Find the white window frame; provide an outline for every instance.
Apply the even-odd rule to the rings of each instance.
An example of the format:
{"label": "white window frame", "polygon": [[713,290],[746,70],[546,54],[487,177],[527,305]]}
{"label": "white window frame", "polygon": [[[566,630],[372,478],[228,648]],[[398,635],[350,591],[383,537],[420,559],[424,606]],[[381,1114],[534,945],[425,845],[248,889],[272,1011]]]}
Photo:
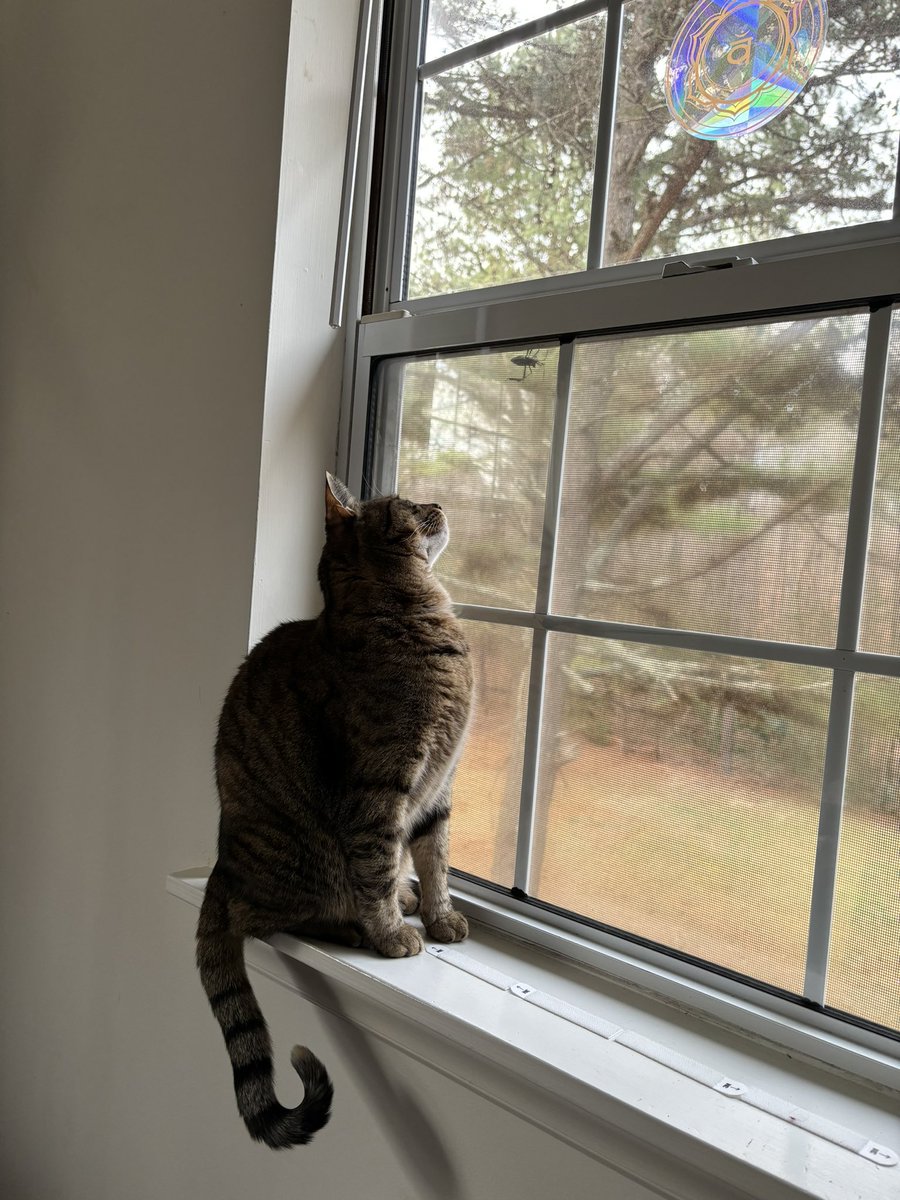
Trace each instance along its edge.
{"label": "white window frame", "polygon": [[[862,652],[858,647],[866,549],[893,307],[900,299],[900,171],[892,220],[690,255],[692,265],[753,254],[756,265],[663,277],[664,259],[414,301],[402,300],[402,279],[414,175],[414,139],[420,78],[417,55],[423,40],[423,0],[394,0],[388,33],[396,68],[387,80],[386,121],[400,136],[388,137],[376,181],[382,198],[377,214],[376,252],[369,276],[370,312],[363,313],[365,232],[369,225],[378,51],[385,27],[383,6],[366,2],[360,24],[366,74],[358,99],[357,118],[362,129],[348,239],[351,266],[344,319],[356,321],[355,336],[348,337],[336,468],[359,495],[366,492],[377,367],[386,359],[559,339],[561,364],[552,443],[537,601],[531,613],[461,604],[464,618],[529,628],[533,639],[522,805],[514,893],[454,872],[453,890],[463,908],[486,923],[599,970],[887,1086],[899,1089],[900,1042],[863,1021],[835,1015],[823,1005],[853,690],[857,672],[900,677],[900,657]],[[558,508],[572,349],[574,338],[755,321],[868,308],[869,318],[848,533],[835,648],[804,646],[557,616],[549,611],[550,583]],[[656,644],[802,663],[832,670],[833,686],[810,916],[803,1005],[788,994],[573,917],[527,897],[544,653],[549,632],[582,632]],[[601,110],[591,254],[599,254],[612,130],[623,0],[589,0],[566,11],[571,19],[607,9],[608,27]],[[520,40],[548,26],[546,19],[481,43]]]}

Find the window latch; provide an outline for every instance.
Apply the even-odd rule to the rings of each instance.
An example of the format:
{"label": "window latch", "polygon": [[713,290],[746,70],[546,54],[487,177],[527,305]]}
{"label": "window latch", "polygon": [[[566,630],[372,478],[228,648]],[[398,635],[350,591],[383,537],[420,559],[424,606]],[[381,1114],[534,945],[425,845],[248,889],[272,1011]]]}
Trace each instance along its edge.
{"label": "window latch", "polygon": [[412,313],[408,310],[404,309],[393,309],[383,312],[367,314],[360,317],[359,324],[367,324],[406,318],[412,317]]}
{"label": "window latch", "polygon": [[690,263],[684,260],[679,260],[667,263],[663,268],[662,278],[702,273],[753,265],[758,265],[757,260],[752,257],[729,256],[717,259],[711,259]]}

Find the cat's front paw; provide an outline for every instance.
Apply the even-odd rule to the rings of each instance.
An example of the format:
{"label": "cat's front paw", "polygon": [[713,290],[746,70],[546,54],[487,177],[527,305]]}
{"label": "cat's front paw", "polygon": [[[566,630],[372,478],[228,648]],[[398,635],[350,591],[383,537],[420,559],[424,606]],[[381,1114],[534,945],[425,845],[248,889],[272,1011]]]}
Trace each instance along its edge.
{"label": "cat's front paw", "polygon": [[386,957],[397,958],[417,955],[424,949],[424,943],[421,935],[415,928],[402,923],[399,927],[372,937],[374,947],[378,953]]}
{"label": "cat's front paw", "polygon": [[415,886],[410,881],[410,884],[401,885],[398,892],[398,898],[401,911],[405,916],[412,915],[418,911],[420,904],[420,896],[417,891]]}
{"label": "cat's front paw", "polygon": [[468,922],[462,914],[454,910],[450,910],[432,922],[426,922],[426,930],[430,937],[437,941],[447,943],[457,942],[465,939],[469,934]]}

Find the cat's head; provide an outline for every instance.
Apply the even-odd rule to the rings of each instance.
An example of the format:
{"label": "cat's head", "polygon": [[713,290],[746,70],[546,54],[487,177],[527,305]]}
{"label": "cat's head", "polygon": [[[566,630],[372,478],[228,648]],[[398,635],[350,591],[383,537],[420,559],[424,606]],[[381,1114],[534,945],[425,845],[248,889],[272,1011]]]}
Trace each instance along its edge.
{"label": "cat's head", "polygon": [[405,558],[423,563],[430,568],[449,542],[449,530],[447,521],[439,503],[418,504],[395,495],[359,502],[341,482],[326,472],[325,505],[328,543],[337,551],[370,561]]}

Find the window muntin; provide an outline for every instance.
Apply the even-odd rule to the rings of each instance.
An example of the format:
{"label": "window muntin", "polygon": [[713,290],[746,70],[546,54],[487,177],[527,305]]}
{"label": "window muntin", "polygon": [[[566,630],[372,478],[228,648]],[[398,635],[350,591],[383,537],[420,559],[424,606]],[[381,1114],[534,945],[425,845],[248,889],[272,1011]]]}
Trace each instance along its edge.
{"label": "window muntin", "polygon": [[[678,27],[695,0],[611,0],[608,4],[564,6],[522,0],[513,15],[504,5],[443,0],[431,17],[431,29],[458,27],[456,36],[433,48],[465,47],[466,64],[446,70],[428,47],[419,71],[425,106],[409,204],[415,215],[407,272],[409,283],[393,300],[459,292],[664,257],[774,241],[776,253],[786,237],[850,230],[859,225],[890,220],[895,211],[900,110],[900,14],[888,0],[866,6],[832,0],[827,41],[809,84],[790,108],[769,124],[745,136],[713,142],[692,138],[668,115],[663,80],[666,57]],[[519,16],[528,20],[522,40],[498,51],[490,34],[515,24]],[[546,34],[535,17],[549,16],[562,23]]]}

